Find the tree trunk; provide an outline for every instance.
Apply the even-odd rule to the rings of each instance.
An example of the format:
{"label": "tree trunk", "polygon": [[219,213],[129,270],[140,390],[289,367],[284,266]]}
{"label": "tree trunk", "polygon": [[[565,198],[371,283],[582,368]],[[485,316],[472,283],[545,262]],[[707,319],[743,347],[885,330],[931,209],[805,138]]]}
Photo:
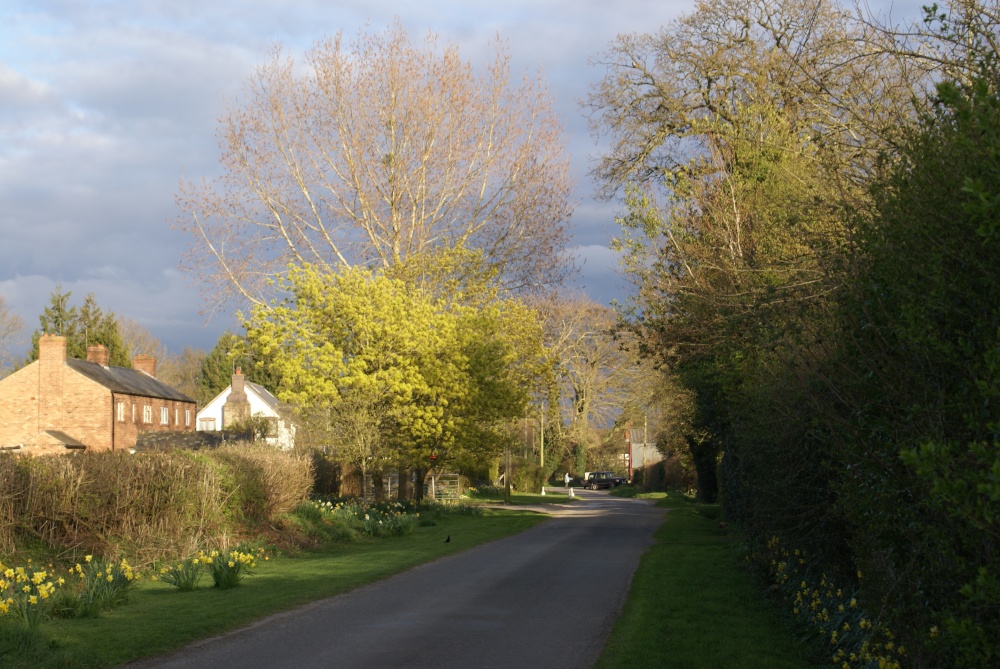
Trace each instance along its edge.
{"label": "tree trunk", "polygon": [[414,499],[416,503],[421,504],[424,498],[424,477],[426,473],[425,469],[421,467],[415,468],[416,478],[414,485]]}
{"label": "tree trunk", "polygon": [[397,499],[402,502],[411,499],[413,495],[413,487],[411,483],[411,470],[404,467],[399,467],[398,474]]}

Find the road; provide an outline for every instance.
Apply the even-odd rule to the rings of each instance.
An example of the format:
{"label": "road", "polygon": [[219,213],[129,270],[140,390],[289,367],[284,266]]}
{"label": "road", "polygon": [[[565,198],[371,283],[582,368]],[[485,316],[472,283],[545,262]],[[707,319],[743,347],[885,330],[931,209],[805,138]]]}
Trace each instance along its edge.
{"label": "road", "polygon": [[214,669],[425,668],[445,669],[508,668],[584,669],[594,664],[618,615],[640,556],[647,548],[665,513],[647,501],[614,498],[603,492],[578,492],[579,501],[568,509],[553,511],[555,517],[525,532],[429,563],[369,586],[270,617],[241,630],[195,644],[169,656],[131,663],[128,669]]}

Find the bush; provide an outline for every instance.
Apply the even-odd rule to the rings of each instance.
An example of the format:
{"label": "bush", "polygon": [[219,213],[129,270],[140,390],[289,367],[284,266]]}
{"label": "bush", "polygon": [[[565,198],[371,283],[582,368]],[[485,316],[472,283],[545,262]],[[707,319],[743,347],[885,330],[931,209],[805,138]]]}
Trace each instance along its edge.
{"label": "bush", "polygon": [[309,459],[265,447],[232,446],[214,451],[182,451],[132,454],[120,452],[86,453],[69,457],[20,458],[0,453],[0,553],[11,554],[27,540],[39,541],[56,550],[97,555],[129,554],[143,565],[168,556],[191,555],[204,545],[225,545],[228,537],[255,533],[261,523],[267,523],[288,512],[308,497],[313,475]]}

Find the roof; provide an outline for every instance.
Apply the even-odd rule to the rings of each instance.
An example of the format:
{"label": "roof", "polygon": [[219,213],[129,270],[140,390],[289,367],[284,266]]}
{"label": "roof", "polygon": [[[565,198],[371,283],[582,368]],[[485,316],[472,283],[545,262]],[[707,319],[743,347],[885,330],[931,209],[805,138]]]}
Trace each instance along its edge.
{"label": "roof", "polygon": [[[244,381],[244,387],[245,391],[250,391],[276,413],[280,413],[280,409],[287,406],[263,386],[249,381]],[[198,413],[198,416],[205,414],[215,402],[231,391],[233,384],[229,384],[212,399],[204,405]]]}
{"label": "roof", "polygon": [[53,438],[53,439],[67,448],[75,448],[84,449],[88,447],[81,442],[63,432],[55,430],[47,430],[43,432]]}
{"label": "roof", "polygon": [[245,386],[253,389],[261,400],[265,402],[268,406],[277,412],[282,403],[269,391],[264,387],[258,384],[246,381]]}
{"label": "roof", "polygon": [[194,403],[194,400],[166,384],[157,380],[145,373],[137,370],[113,366],[106,367],[96,363],[76,359],[68,358],[65,363],[76,371],[114,392],[146,397]]}

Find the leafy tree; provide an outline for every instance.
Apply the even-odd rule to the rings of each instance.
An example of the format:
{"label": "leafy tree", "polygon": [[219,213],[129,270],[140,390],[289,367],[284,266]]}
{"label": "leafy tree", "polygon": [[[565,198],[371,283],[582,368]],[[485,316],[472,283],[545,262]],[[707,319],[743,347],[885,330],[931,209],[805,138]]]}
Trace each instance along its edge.
{"label": "leafy tree", "polygon": [[131,368],[132,360],[119,331],[117,318],[113,312],[104,312],[97,303],[94,294],[88,294],[80,308],[70,305],[71,292],[61,292],[61,287],[57,286],[50,297],[50,303],[40,316],[40,328],[32,334],[32,349],[28,356],[27,363],[38,359],[38,342],[41,334],[56,334],[67,338],[67,357],[86,360],[88,346],[101,344],[108,349],[110,366]]}
{"label": "leafy tree", "polygon": [[201,358],[197,384],[199,389],[196,397],[200,403],[204,404],[208,402],[230,385],[236,369],[240,368],[247,380],[262,385],[273,393],[278,386],[278,378],[274,370],[259,353],[248,346],[245,339],[226,330],[220,337],[213,349]]}
{"label": "leafy tree", "polygon": [[497,43],[493,62],[481,73],[462,60],[455,45],[439,47],[434,36],[415,46],[398,22],[380,34],[361,32],[351,41],[339,35],[316,43],[301,67],[279,50],[248,80],[245,97],[221,121],[219,129],[224,175],[212,185],[182,184],[178,199],[182,214],[180,226],[192,236],[186,267],[205,280],[212,301],[221,302],[233,296],[256,305],[266,304],[271,279],[284,275],[288,266],[312,265],[326,274],[353,266],[387,268],[440,249],[477,249],[504,288],[521,289],[558,282],[566,272],[565,244],[571,187],[562,131],[541,81],[512,79],[506,47]]}
{"label": "leafy tree", "polygon": [[330,418],[330,431],[346,441],[345,452],[363,467],[379,453],[397,466],[422,468],[462,465],[494,456],[502,443],[500,425],[521,414],[527,397],[525,378],[533,368],[517,342],[531,332],[531,312],[512,304],[501,303],[472,307],[431,298],[400,280],[366,270],[348,270],[329,276],[309,267],[290,270],[287,288],[291,296],[282,303],[255,308],[246,324],[249,346],[270,358],[281,379],[278,396],[313,416],[321,412]]}
{"label": "leafy tree", "polygon": [[[1000,534],[1000,436],[1000,280],[997,273],[1000,234],[1000,74],[987,59],[979,76],[964,84],[946,81],[938,86],[938,109],[910,134],[899,160],[876,186],[878,213],[858,227],[862,269],[846,310],[851,345],[845,348],[842,385],[847,407],[860,428],[858,438],[841,444],[840,454],[853,476],[839,482],[840,511],[852,526],[858,561],[887,601],[886,609],[898,621],[916,621],[925,629],[941,623],[948,631],[936,650],[965,667],[994,667],[1000,659],[1000,580],[995,563],[995,543]],[[873,498],[869,487],[877,480],[879,495]]]}

